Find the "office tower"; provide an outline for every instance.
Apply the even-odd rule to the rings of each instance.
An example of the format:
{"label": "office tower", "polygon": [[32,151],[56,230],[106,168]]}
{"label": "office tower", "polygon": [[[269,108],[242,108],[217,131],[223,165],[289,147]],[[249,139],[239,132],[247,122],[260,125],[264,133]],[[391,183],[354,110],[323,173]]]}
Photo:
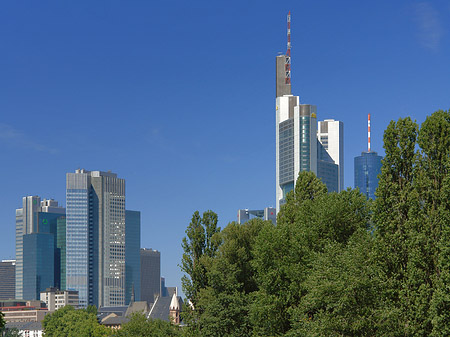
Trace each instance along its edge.
{"label": "office tower", "polygon": [[268,220],[272,221],[273,224],[276,224],[276,209],[272,207],[266,207],[266,208],[262,210],[258,210],[240,209],[238,211],[237,221],[240,225],[246,222],[252,218],[255,217],[259,218],[263,220]]}
{"label": "office tower", "polygon": [[131,300],[134,291],[134,301],[140,301],[141,285],[141,275],[140,270],[141,266],[140,257],[140,212],[136,211],[126,210],[125,215],[125,221],[126,225],[125,232],[125,263],[126,285],[125,304],[128,305]]}
{"label": "office tower", "polygon": [[33,300],[39,299],[40,292],[50,286],[54,286],[55,264],[54,262],[55,256],[54,235],[50,233],[33,233],[23,236],[23,298]]}
{"label": "office tower", "polygon": [[[320,134],[319,140],[316,105],[300,104],[299,97],[291,95],[291,76],[290,13],[288,19],[288,46],[286,55],[276,56],[276,182],[276,211],[280,211],[280,205],[285,204],[286,194],[293,190],[299,173],[303,171],[312,171],[326,184],[329,191],[341,191],[343,184],[343,123],[338,121],[326,120],[320,123],[319,127],[324,127]],[[324,130],[329,126],[329,130]],[[328,136],[328,142],[325,141]]]}
{"label": "office tower", "polygon": [[359,188],[360,192],[366,195],[367,200],[368,198],[375,199],[375,192],[378,185],[378,176],[381,172],[382,162],[381,164],[382,157],[377,154],[377,152],[371,151],[370,134],[370,113],[368,116],[368,152],[362,152],[361,155],[354,158],[354,182],[355,188]]}
{"label": "office tower", "polygon": [[146,301],[149,303],[153,303],[156,297],[157,296],[161,295],[161,287],[160,264],[160,252],[156,250],[143,248],[140,250],[141,272],[141,301]]}
{"label": "office tower", "polygon": [[15,298],[15,276],[16,260],[2,260],[0,263],[0,300],[6,300]]}
{"label": "office tower", "polygon": [[74,290],[79,292],[79,306],[84,308],[88,305],[105,306],[120,306],[125,304],[125,180],[118,178],[116,173],[79,169],[72,173],[66,173],[66,200],[67,204],[66,225],[66,290]]}
{"label": "office tower", "polygon": [[332,119],[326,119],[326,120],[318,122],[318,130],[317,137],[320,144],[318,144],[318,175],[327,186],[329,192],[339,192],[344,189],[344,153],[343,130],[343,122]]}
{"label": "office tower", "polygon": [[[44,199],[42,202],[39,196],[28,196],[23,198],[22,208],[16,210],[16,298],[21,299],[34,300],[39,298],[39,292],[48,287],[60,286],[60,253],[57,242],[57,220],[65,215],[65,208],[58,206],[58,201]],[[46,260],[41,261],[41,258]]]}

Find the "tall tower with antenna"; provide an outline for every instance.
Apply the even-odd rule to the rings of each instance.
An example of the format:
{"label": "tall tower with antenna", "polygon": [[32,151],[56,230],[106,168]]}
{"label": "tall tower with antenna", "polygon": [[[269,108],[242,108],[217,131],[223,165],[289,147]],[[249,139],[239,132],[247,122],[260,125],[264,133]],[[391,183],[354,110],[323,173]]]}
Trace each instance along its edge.
{"label": "tall tower with antenna", "polygon": [[278,213],[281,205],[285,203],[287,194],[294,189],[300,171],[313,171],[326,185],[329,191],[339,192],[343,186],[343,123],[332,119],[320,122],[320,140],[318,135],[317,109],[315,105],[305,104],[300,104],[299,96],[292,95],[291,84],[291,12],[287,16],[287,53],[276,56],[276,209]]}
{"label": "tall tower with antenna", "polygon": [[368,148],[367,152],[363,151],[360,156],[354,157],[354,187],[359,189],[359,191],[365,195],[367,199],[375,199],[375,192],[378,185],[378,176],[381,172],[382,162],[381,164],[382,157],[375,152],[371,150],[371,116],[372,115],[368,114],[368,128],[367,132],[368,142]]}
{"label": "tall tower with antenna", "polygon": [[287,51],[285,55],[278,55],[276,59],[276,98],[284,95],[291,95],[291,40],[291,15],[289,11],[287,18]]}

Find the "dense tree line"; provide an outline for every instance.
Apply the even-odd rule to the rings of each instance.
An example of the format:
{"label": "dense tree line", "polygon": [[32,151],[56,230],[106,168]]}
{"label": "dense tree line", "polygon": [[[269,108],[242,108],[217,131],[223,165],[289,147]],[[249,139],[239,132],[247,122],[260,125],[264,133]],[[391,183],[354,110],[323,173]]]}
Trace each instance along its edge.
{"label": "dense tree line", "polygon": [[191,336],[450,336],[450,115],[449,111],[436,111],[420,127],[408,117],[389,124],[384,134],[385,155],[375,201],[368,200],[356,190],[347,190],[340,193],[328,193],[324,184],[310,172],[300,172],[294,191],[290,193],[277,218],[277,225],[257,219],[242,225],[231,223],[222,230],[217,225],[217,217],[211,210],[202,215],[195,213],[186,231],[187,236],[183,241],[184,254],[181,267],[184,272],[183,287],[190,304],[185,307],[182,317],[187,325],[183,332]]}

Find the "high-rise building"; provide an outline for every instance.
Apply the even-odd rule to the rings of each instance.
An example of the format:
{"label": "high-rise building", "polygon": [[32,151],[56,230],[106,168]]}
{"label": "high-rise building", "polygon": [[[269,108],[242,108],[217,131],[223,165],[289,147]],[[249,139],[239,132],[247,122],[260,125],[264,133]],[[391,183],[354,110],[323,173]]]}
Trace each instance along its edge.
{"label": "high-rise building", "polygon": [[125,261],[126,285],[125,304],[128,305],[132,299],[133,291],[134,293],[134,301],[140,301],[141,293],[141,274],[140,270],[141,266],[140,257],[140,217],[141,215],[139,211],[126,210],[125,215],[126,221],[125,238],[126,242],[125,247]]}
{"label": "high-rise building", "polygon": [[60,280],[61,276],[60,269],[60,252],[57,241],[58,218],[65,216],[65,208],[58,206],[58,201],[44,199],[42,202],[39,196],[28,196],[23,198],[23,207],[16,210],[16,298],[20,299],[35,300],[39,298],[39,292],[49,287],[60,286]]}
{"label": "high-rise building", "polygon": [[382,157],[377,154],[377,152],[371,151],[370,134],[370,113],[368,116],[368,152],[362,152],[361,155],[354,158],[354,184],[355,188],[359,188],[360,192],[366,195],[367,200],[368,198],[375,199],[375,192],[378,185],[378,176],[381,172],[382,162]]}
{"label": "high-rise building", "polygon": [[153,303],[156,297],[161,295],[160,252],[156,250],[143,248],[140,250],[141,272],[141,301],[146,301],[149,303]]}
{"label": "high-rise building", "polygon": [[6,300],[15,298],[15,280],[16,260],[2,260],[0,263],[0,300]]}
{"label": "high-rise building", "polygon": [[67,213],[66,218],[66,289],[78,291],[80,308],[88,305],[105,306],[120,306],[125,304],[125,180],[118,178],[116,173],[79,169],[72,173],[67,173],[66,190]]}
{"label": "high-rise building", "polygon": [[318,144],[318,172],[317,174],[327,186],[329,192],[338,192],[344,189],[344,153],[343,130],[343,123],[340,121],[336,121],[333,119],[326,119],[326,120],[318,122],[318,129],[317,138],[320,144]]}
{"label": "high-rise building", "polygon": [[340,191],[343,186],[343,122],[328,120],[319,123],[320,133],[318,133],[317,110],[316,105],[300,104],[300,97],[291,95],[291,77],[290,68],[291,64],[290,25],[290,13],[288,19],[288,47],[286,55],[276,56],[276,194],[276,211],[280,211],[280,205],[284,204],[287,193],[293,190],[299,173],[303,171],[312,171],[326,184],[329,191]]}

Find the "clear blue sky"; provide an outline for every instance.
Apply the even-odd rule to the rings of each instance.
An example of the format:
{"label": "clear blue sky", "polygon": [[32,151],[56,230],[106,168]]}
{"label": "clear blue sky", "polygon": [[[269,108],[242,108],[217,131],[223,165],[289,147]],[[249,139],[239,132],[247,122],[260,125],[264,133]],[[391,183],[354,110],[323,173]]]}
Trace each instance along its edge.
{"label": "clear blue sky", "polygon": [[317,105],[319,120],[332,118],[344,121],[345,147],[345,185],[353,187],[353,158],[366,148],[366,121],[368,112],[372,114],[372,149],[382,154],[382,132],[391,119],[409,116],[421,123],[433,110],[450,108],[450,6],[448,1],[202,1],[2,1],[0,5],[0,224],[0,258],[14,258],[15,208],[20,207],[22,196],[33,195],[56,199],[65,206],[65,173],[80,168],[115,172],[127,182],[126,208],[142,212],[142,246],[162,251],[162,275],[166,277],[166,284],[180,286],[181,241],[193,212],[211,209],[218,213],[221,227],[236,219],[238,208],[256,209],[275,204],[275,55],[286,50],[286,13],[292,11],[292,74],[293,92],[302,102]]}

